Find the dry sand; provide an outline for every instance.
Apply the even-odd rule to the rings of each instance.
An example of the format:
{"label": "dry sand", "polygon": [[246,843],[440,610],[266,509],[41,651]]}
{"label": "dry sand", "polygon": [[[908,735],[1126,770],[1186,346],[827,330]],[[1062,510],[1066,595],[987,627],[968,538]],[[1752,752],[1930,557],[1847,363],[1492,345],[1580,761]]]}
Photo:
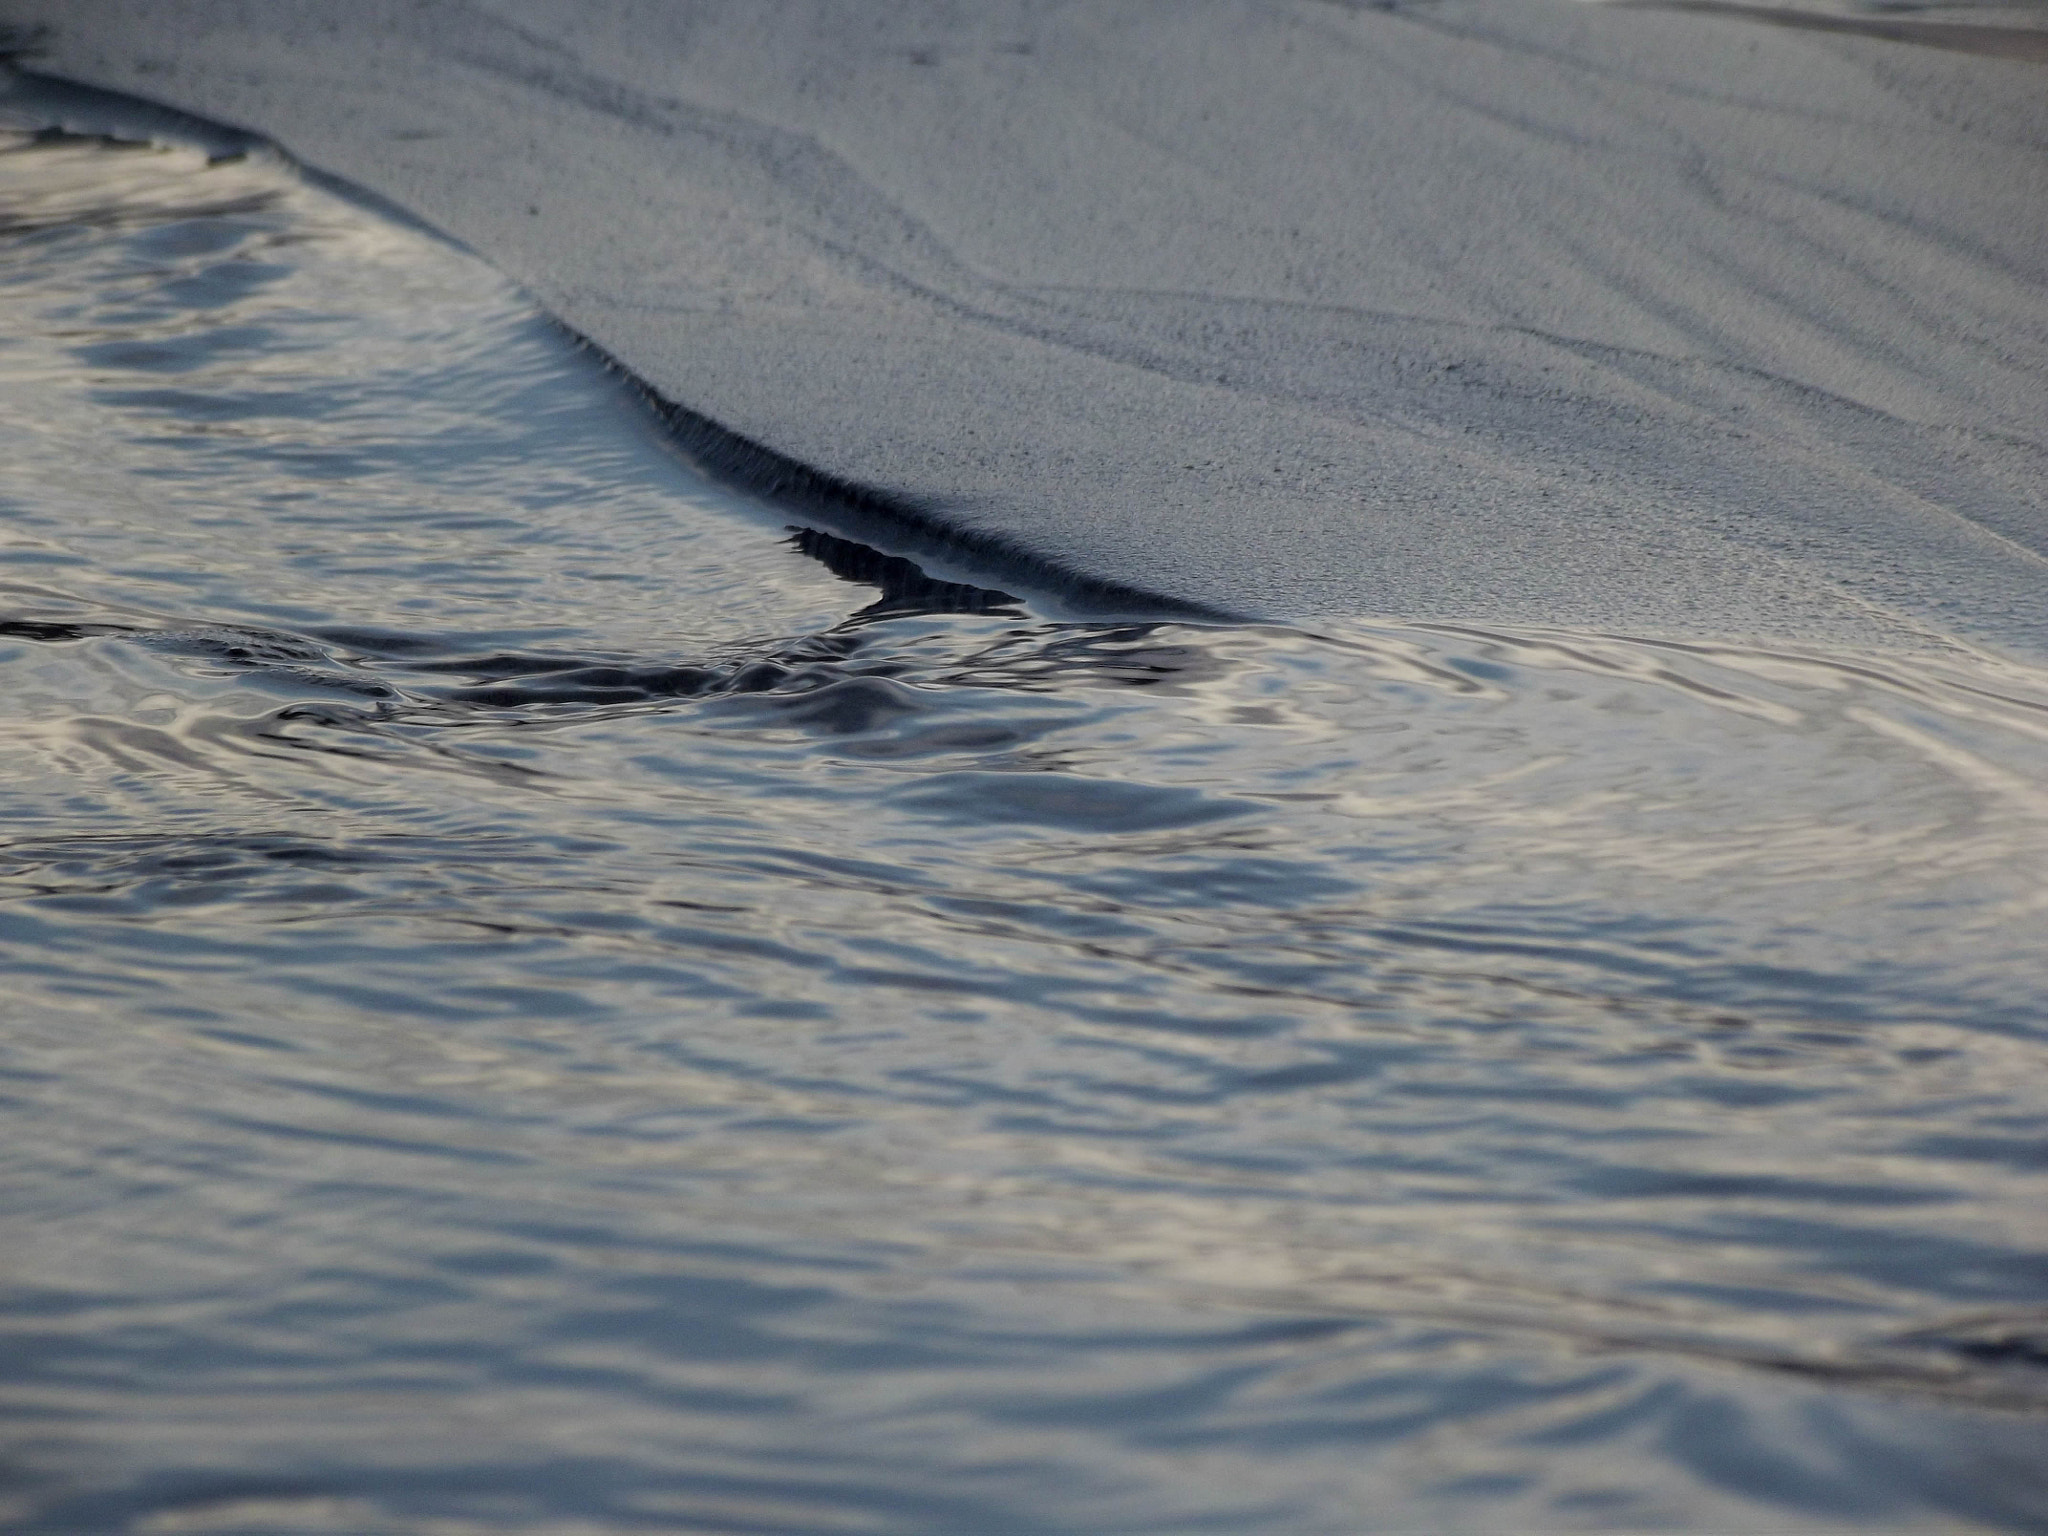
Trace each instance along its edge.
{"label": "dry sand", "polygon": [[1234,613],[1296,617],[1330,613],[1911,647],[1959,642],[2048,655],[2048,73],[2026,59],[1688,9],[1498,0],[1421,3],[657,3],[653,0],[0,0],[0,20],[47,30],[33,68],[247,127],[477,249],[664,395],[771,452],[749,462],[772,479],[793,462],[867,491],[869,512],[940,529],[985,576],[1116,605],[1145,594]]}

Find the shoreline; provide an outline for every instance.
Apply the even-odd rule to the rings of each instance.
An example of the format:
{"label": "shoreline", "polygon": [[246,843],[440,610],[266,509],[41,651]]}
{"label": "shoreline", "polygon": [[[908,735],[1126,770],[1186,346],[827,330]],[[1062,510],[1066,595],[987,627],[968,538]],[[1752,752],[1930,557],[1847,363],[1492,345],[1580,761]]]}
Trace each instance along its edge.
{"label": "shoreline", "polygon": [[312,0],[257,16],[202,2],[171,25],[126,0],[18,0],[8,11],[45,28],[41,70],[236,124],[481,255],[688,421],[718,423],[730,468],[985,558],[1066,574],[1119,609],[1147,593],[1184,612],[1280,619],[1364,615],[1898,647],[1942,639],[2048,655],[2047,268],[2025,233],[2048,198],[2048,109],[2018,67],[1923,48],[1906,75],[1835,26],[1730,30],[1682,10],[1458,1],[1385,13],[1310,7],[1018,10],[944,21],[910,7],[707,7],[665,32],[627,8],[520,1],[481,23],[451,6],[346,8]]}

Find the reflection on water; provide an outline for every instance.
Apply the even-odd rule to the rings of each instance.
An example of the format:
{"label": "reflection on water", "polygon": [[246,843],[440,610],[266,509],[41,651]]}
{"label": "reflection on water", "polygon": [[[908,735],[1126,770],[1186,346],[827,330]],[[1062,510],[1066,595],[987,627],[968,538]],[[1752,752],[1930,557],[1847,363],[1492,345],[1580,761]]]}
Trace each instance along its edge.
{"label": "reflection on water", "polygon": [[2048,1027],[2039,956],[2048,874],[2048,676],[1986,657],[1892,658],[1392,624],[1300,628],[1068,623],[739,502],[670,459],[636,405],[505,285],[465,256],[302,185],[277,163],[25,138],[0,155],[0,507],[0,963],[6,968],[8,1509],[28,1528],[153,1531],[977,1531],[2038,1528],[2048,1504]]}

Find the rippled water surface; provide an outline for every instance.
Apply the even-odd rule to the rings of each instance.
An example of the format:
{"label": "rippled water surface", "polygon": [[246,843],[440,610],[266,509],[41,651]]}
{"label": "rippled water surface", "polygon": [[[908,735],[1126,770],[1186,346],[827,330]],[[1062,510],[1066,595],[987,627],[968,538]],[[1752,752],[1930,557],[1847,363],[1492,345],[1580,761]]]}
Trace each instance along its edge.
{"label": "rippled water surface", "polygon": [[917,572],[720,490],[673,457],[632,395],[485,267],[256,159],[16,136],[0,155],[0,965],[4,974],[6,1519],[65,1531],[1348,1532],[1384,1530],[2038,1528],[2048,1525],[2048,675],[1986,656],[1877,657],[1379,623],[1304,628],[1084,623]]}

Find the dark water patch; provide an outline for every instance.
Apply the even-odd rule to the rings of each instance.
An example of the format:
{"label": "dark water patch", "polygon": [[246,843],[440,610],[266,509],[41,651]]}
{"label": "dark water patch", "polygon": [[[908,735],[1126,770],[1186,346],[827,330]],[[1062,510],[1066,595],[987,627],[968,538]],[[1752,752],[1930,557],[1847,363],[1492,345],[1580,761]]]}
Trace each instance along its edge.
{"label": "dark water patch", "polygon": [[0,813],[0,1067],[10,1101],[4,1410],[17,1525],[91,1530],[1356,1530],[1361,1508],[1390,1529],[1833,1529],[1845,1523],[2039,1525],[2043,1299],[2040,924],[2048,859],[2048,678],[1994,656],[1885,656],[1383,623],[1307,629],[1060,617],[723,491],[680,466],[631,394],[468,257],[329,197],[275,162],[48,138],[0,152],[0,203],[46,223],[0,239],[1,387],[17,446],[0,464]]}
{"label": "dark water patch", "polygon": [[1250,802],[1232,802],[1191,790],[1058,775],[969,774],[939,776],[897,804],[939,820],[971,825],[1017,824],[1094,834],[1158,831],[1166,828],[1192,826],[1256,810]]}

